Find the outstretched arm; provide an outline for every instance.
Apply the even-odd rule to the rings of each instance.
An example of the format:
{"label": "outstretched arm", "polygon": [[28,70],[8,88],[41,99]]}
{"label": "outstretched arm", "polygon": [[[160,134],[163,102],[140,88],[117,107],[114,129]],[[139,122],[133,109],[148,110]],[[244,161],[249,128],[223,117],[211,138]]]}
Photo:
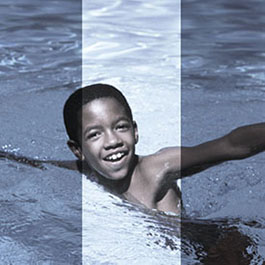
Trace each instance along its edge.
{"label": "outstretched arm", "polygon": [[60,167],[66,168],[72,170],[78,170],[79,168],[79,162],[76,160],[63,161],[57,160],[39,160],[30,158],[20,155],[14,154],[14,153],[1,150],[0,151],[0,158],[3,158],[15,161],[19,163],[30,165],[30,166],[38,168],[42,170],[44,170],[46,169],[44,165],[47,164],[51,164]]}
{"label": "outstretched arm", "polygon": [[234,130],[228,134],[220,138],[192,147],[183,147],[181,150],[181,170],[185,170],[193,167],[200,166],[204,166],[204,165],[208,168],[210,164],[217,164],[229,160],[234,160],[243,159],[249,157],[265,150],[265,123],[260,123],[251,125],[240,127]]}
{"label": "outstretched arm", "polygon": [[[243,159],[256,154],[265,150],[265,123],[260,123],[251,125],[240,127],[232,131],[228,134],[220,138],[191,147],[181,147],[183,148],[174,147],[166,148],[157,153],[158,159],[165,165],[165,169],[169,175],[174,176],[174,178],[178,178],[187,176],[204,170],[217,164],[219,164],[225,161]],[[181,172],[181,177],[179,173],[179,172]]]}

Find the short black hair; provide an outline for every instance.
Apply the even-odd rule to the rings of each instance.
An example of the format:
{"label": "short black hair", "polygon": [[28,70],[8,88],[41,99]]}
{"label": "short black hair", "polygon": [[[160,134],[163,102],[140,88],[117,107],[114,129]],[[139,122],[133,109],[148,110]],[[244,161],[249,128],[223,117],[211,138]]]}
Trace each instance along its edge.
{"label": "short black hair", "polygon": [[64,118],[64,122],[69,139],[74,141],[80,144],[79,138],[79,134],[81,110],[82,106],[96,99],[103,98],[114,98],[123,106],[126,113],[131,121],[133,121],[132,111],[126,99],[122,93],[116,88],[110,85],[104,84],[94,84],[81,88],[77,89],[74,93],[70,95],[65,104],[63,112]]}

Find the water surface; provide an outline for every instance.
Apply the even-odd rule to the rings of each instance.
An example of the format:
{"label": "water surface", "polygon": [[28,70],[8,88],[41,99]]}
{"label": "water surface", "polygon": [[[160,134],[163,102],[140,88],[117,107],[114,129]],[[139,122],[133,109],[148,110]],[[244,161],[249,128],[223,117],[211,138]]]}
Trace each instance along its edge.
{"label": "water surface", "polygon": [[[2,28],[0,65],[1,87],[0,93],[1,149],[40,159],[74,159],[65,143],[67,139],[62,120],[62,107],[67,96],[82,84],[101,82],[109,83],[118,87],[125,93],[131,106],[140,131],[140,140],[136,151],[141,154],[148,154],[166,146],[183,144],[190,145],[223,135],[233,128],[245,124],[264,121],[264,32],[264,8],[261,1],[245,1],[237,3],[220,0],[214,2],[182,1],[182,87],[182,104],[180,113],[180,31],[179,3],[170,0],[147,3],[143,1],[83,1],[83,42],[81,38],[81,1],[30,1],[25,0],[18,2],[10,0],[1,5]],[[1,158],[1,189],[0,264],[81,264],[81,235],[83,231],[83,264],[178,264],[180,260],[180,218],[150,211],[124,201],[83,177],[78,173],[50,166],[45,171]],[[182,181],[183,201],[187,216],[182,221],[182,264],[201,264],[206,257],[206,250],[217,243],[221,246],[222,242],[215,239],[223,235],[232,241],[238,239],[241,255],[244,251],[251,260],[251,264],[262,264],[265,258],[264,209],[264,154],[243,161],[229,162]],[[82,207],[82,185],[83,181],[83,212]],[[82,213],[85,221],[82,228]],[[83,50],[83,67],[81,62]],[[182,123],[180,129],[180,114]]]}

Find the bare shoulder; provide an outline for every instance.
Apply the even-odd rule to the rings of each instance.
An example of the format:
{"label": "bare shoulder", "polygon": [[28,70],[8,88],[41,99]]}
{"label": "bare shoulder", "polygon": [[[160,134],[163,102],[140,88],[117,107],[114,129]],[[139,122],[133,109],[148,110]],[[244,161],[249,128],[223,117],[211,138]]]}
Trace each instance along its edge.
{"label": "bare shoulder", "polygon": [[166,147],[152,154],[145,156],[140,157],[139,161],[142,165],[155,168],[160,168],[161,170],[161,167],[166,168],[169,170],[179,170],[180,168],[181,148],[179,147]]}
{"label": "bare shoulder", "polygon": [[145,177],[147,178],[151,178],[152,182],[154,179],[158,180],[160,182],[167,175],[171,173],[175,173],[180,171],[181,162],[180,157],[181,159],[180,147],[169,147],[161,149],[153,154],[145,156],[139,157],[139,167],[142,172],[143,172]]}

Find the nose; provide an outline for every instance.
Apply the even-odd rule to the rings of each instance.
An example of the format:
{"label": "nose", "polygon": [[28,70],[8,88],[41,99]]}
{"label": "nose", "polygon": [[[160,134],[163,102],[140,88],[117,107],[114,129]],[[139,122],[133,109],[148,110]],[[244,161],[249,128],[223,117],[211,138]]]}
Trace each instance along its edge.
{"label": "nose", "polygon": [[106,150],[113,149],[119,147],[120,147],[124,144],[122,144],[122,140],[118,136],[116,133],[111,131],[112,132],[106,132],[105,135],[104,143],[104,147]]}

